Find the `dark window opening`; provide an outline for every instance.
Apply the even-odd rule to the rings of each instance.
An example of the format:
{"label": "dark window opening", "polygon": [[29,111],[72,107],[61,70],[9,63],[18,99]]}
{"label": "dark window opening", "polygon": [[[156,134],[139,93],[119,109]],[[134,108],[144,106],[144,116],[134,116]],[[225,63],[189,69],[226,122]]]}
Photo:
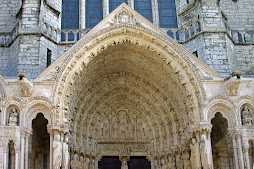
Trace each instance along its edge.
{"label": "dark window opening", "polygon": [[79,29],[79,0],[62,0],[62,17],[61,28],[64,29]]}
{"label": "dark window opening", "polygon": [[159,23],[161,28],[176,28],[178,27],[177,22],[177,18],[176,9],[175,0],[158,0],[159,18]]}
{"label": "dark window opening", "polygon": [[153,22],[152,9],[152,7],[151,0],[135,0],[134,6],[135,4],[135,10],[151,22]]}
{"label": "dark window opening", "polygon": [[120,5],[124,2],[124,3],[128,4],[128,1],[126,0],[109,0],[109,11],[110,13]]}
{"label": "dark window opening", "polygon": [[47,67],[51,65],[52,53],[53,52],[49,49],[47,49]]}
{"label": "dark window opening", "polygon": [[103,9],[102,2],[103,4],[102,0],[86,0],[86,28],[93,28],[95,26],[102,20],[103,16]]}

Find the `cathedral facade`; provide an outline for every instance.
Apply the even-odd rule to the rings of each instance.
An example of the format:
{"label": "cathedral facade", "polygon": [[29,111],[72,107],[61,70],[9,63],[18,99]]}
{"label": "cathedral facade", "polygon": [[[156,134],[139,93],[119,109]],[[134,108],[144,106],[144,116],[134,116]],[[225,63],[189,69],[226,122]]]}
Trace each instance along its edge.
{"label": "cathedral facade", "polygon": [[253,2],[249,0],[150,0],[106,1],[76,0],[22,0],[3,0],[0,4],[0,49],[1,74],[0,79],[0,168],[7,169],[78,169],[82,168],[93,169],[252,169],[254,165],[254,82],[253,75],[254,67]]}

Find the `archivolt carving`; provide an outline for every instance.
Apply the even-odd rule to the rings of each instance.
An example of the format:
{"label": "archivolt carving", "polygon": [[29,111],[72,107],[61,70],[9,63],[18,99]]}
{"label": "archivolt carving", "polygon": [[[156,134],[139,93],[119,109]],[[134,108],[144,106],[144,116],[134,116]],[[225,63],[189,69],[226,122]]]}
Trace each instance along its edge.
{"label": "archivolt carving", "polygon": [[[84,149],[89,152],[97,152],[103,149],[118,149],[116,143],[108,144],[98,143],[101,141],[107,141],[114,140],[123,141],[152,140],[148,145],[150,150],[154,152],[166,149],[174,149],[174,145],[179,145],[178,148],[183,148],[188,143],[191,136],[190,127],[195,121],[199,121],[203,98],[203,88],[189,59],[176,49],[170,43],[167,38],[158,36],[154,33],[142,28],[121,23],[117,25],[96,34],[97,38],[85,39],[77,45],[79,49],[76,49],[72,55],[66,61],[57,78],[55,86],[56,120],[60,124],[62,119],[66,119],[63,124],[69,127],[70,142],[75,149]],[[136,145],[129,148],[135,151],[140,151],[148,148]]]}
{"label": "archivolt carving", "polygon": [[[97,37],[96,42],[92,43],[87,43],[89,44],[85,46],[89,46],[85,48],[87,49],[85,50],[88,50],[93,46],[95,46],[92,44],[98,43],[98,41],[99,37],[98,39]],[[95,52],[91,52],[90,55],[91,53],[90,57],[87,57],[91,59],[93,58],[97,55],[96,50],[95,48]],[[114,42],[107,44],[110,45],[115,45],[121,43],[120,41],[116,42],[118,41],[112,41]],[[158,51],[155,49],[153,50],[151,46],[152,45],[148,45],[146,48],[152,51]],[[179,60],[180,57],[177,57],[178,62],[184,63],[183,62],[183,60]],[[70,64],[71,67],[66,70],[73,70],[72,69],[72,65],[76,65],[74,64]],[[73,63],[76,63],[77,61],[77,60],[75,57],[73,60]],[[62,77],[67,77],[68,73],[69,75],[68,71],[67,71],[65,75]],[[138,38],[137,40],[133,40],[134,44],[137,41],[139,41]],[[106,46],[108,45],[104,45],[105,48],[103,49],[104,51],[107,47]],[[66,81],[63,78],[62,82]],[[112,37],[112,33],[114,33],[113,31],[111,34]],[[104,39],[100,39],[101,41]],[[124,42],[127,40],[123,40]],[[133,32],[132,32],[133,34],[135,33]],[[172,53],[171,50],[170,53]],[[196,78],[191,78],[194,79]],[[67,62],[68,64],[68,61]],[[84,62],[83,63],[84,65]]]}

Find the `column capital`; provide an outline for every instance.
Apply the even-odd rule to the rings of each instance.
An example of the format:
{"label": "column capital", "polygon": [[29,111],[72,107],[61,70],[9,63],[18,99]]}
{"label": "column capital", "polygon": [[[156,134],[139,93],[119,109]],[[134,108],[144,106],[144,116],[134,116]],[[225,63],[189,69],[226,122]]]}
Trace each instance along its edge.
{"label": "column capital", "polygon": [[60,125],[56,125],[52,124],[54,125],[47,125],[47,127],[48,133],[53,134],[59,134],[63,133],[63,131]]}
{"label": "column capital", "polygon": [[206,134],[210,134],[212,129],[212,124],[209,122],[200,122],[199,124],[195,124],[193,125],[191,131],[192,129],[193,134],[198,135]]}
{"label": "column capital", "polygon": [[28,138],[32,135],[32,129],[26,129],[25,132],[25,137]]}

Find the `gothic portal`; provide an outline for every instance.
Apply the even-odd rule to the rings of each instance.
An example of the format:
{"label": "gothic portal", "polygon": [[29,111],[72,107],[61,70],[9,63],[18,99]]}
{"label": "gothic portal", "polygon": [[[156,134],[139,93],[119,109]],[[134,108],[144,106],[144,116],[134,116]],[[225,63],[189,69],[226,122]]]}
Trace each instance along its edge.
{"label": "gothic portal", "polygon": [[1,127],[0,168],[31,169],[43,168],[58,169],[76,169],[80,168],[93,169],[117,168],[126,169],[166,169],[170,168],[183,169],[213,169],[220,168],[251,169],[253,165],[253,150],[254,130],[253,126],[254,90],[252,78],[244,78],[236,73],[227,78],[223,78],[167,35],[145,19],[127,5],[122,4],[94,28],[35,79],[30,81],[22,72],[17,79],[1,79]]}

